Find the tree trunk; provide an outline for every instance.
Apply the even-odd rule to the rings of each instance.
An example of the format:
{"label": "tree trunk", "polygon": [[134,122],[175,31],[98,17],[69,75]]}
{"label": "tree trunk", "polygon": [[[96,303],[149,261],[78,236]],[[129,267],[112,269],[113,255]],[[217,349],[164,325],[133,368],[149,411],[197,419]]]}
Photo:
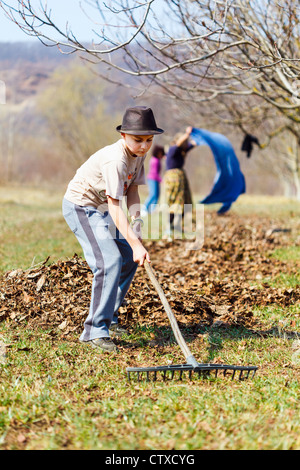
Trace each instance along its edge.
{"label": "tree trunk", "polygon": [[296,199],[300,201],[300,166],[299,157],[300,159],[299,153],[300,139],[296,139],[295,144],[295,167],[293,173],[294,181],[296,192]]}

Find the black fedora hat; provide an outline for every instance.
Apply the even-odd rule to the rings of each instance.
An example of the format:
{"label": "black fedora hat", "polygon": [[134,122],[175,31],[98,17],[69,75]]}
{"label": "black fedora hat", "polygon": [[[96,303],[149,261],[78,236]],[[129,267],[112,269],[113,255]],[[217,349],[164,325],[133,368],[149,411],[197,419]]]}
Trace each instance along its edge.
{"label": "black fedora hat", "polygon": [[157,127],[153,113],[152,109],[148,107],[144,106],[138,106],[134,107],[127,108],[124,114],[122,124],[115,129],[119,132],[122,132],[126,134],[137,135],[149,135],[160,134],[165,131]]}

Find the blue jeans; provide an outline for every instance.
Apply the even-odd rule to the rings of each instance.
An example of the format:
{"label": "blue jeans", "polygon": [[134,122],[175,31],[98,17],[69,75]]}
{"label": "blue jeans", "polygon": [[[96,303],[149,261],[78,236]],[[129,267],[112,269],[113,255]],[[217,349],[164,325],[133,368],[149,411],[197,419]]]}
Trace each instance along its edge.
{"label": "blue jeans", "polygon": [[146,211],[150,213],[155,209],[155,205],[158,203],[160,192],[160,184],[158,181],[149,179],[147,180],[149,191],[149,195],[144,204],[144,207]]}
{"label": "blue jeans", "polygon": [[94,275],[93,279],[91,300],[89,313],[84,325],[84,330],[80,338],[81,341],[87,341],[98,338],[109,337],[109,328],[112,323],[118,323],[118,310],[130,286],[138,265],[133,260],[133,255],[131,247],[118,231],[109,213],[102,213],[92,206],[78,206],[64,199],[62,207],[64,217],[67,223],[77,238],[82,248],[86,260]]}

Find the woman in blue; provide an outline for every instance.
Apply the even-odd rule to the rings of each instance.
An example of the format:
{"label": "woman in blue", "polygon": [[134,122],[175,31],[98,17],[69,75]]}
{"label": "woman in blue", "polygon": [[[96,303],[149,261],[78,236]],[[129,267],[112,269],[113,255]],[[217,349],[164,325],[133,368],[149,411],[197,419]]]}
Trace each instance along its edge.
{"label": "woman in blue", "polygon": [[184,212],[184,205],[192,205],[192,197],[187,177],[183,168],[187,154],[195,145],[194,141],[190,140],[190,135],[192,131],[193,127],[187,127],[186,132],[175,137],[173,145],[170,146],[166,156],[166,171],[164,177],[165,192],[166,198],[166,203],[168,204],[170,213],[170,232],[174,230],[174,223],[175,215],[183,216]]}

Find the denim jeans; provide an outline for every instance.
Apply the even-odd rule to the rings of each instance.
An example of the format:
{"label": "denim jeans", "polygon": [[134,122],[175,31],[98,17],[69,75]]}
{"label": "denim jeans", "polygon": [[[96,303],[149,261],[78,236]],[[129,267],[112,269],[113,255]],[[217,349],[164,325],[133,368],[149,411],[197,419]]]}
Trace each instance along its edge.
{"label": "denim jeans", "polygon": [[155,209],[155,205],[158,203],[160,192],[160,184],[158,181],[154,180],[148,179],[147,183],[148,183],[149,194],[144,204],[144,207],[147,212],[150,213]]}
{"label": "denim jeans", "polygon": [[118,323],[118,310],[129,288],[137,268],[137,264],[133,260],[133,255],[131,247],[118,231],[109,213],[102,213],[92,206],[79,206],[67,201],[64,197],[62,208],[65,220],[77,238],[82,248],[86,260],[94,275],[92,285],[92,292],[89,313],[84,325],[84,330],[80,338],[81,341],[87,341],[98,338],[109,337],[109,328],[112,323]]}

